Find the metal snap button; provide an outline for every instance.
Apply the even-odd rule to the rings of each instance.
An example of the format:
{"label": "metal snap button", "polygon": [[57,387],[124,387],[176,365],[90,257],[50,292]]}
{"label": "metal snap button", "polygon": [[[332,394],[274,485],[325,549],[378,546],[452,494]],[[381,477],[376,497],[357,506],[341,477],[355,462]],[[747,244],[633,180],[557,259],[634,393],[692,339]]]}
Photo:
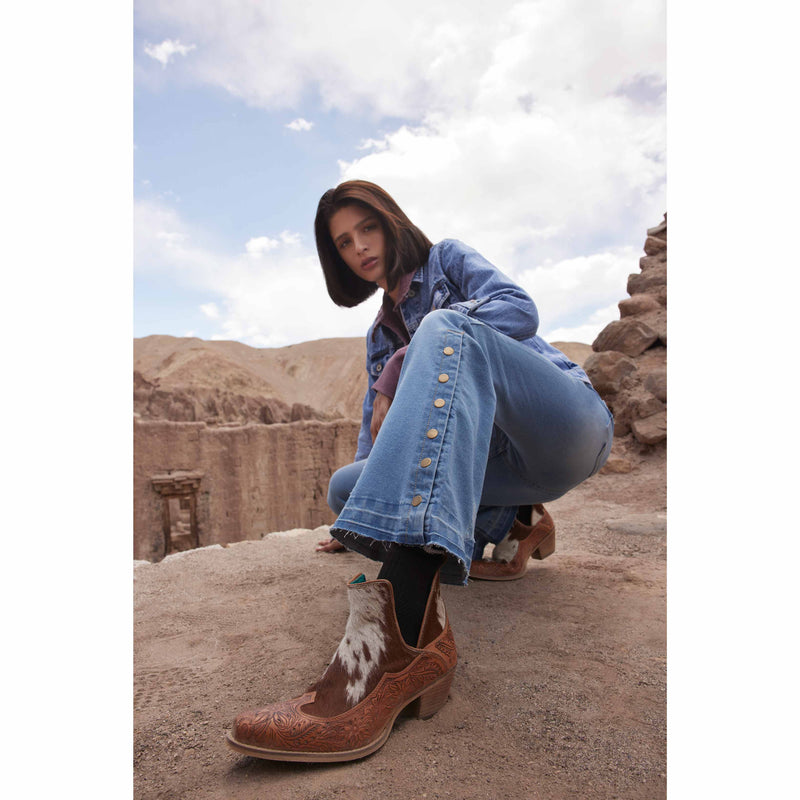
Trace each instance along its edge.
{"label": "metal snap button", "polygon": [[430,439],[435,439],[438,435],[438,430],[434,428],[431,428],[433,429],[428,430],[426,436]]}
{"label": "metal snap button", "polygon": [[424,468],[428,467],[432,463],[431,459],[426,457],[420,462],[420,466]]}
{"label": "metal snap button", "polygon": [[414,496],[414,497],[411,502],[412,506],[418,506],[422,501],[422,497],[419,495]]}
{"label": "metal snap button", "polygon": [[439,375],[438,380],[441,383],[445,383],[449,381],[449,375],[443,373]]}
{"label": "metal snap button", "polygon": [[452,347],[448,346],[444,348],[443,353],[448,356],[453,354],[454,353],[454,349]]}
{"label": "metal snap button", "polygon": [[441,398],[437,398],[434,402],[434,406],[438,408],[442,408],[445,404],[445,400]]}

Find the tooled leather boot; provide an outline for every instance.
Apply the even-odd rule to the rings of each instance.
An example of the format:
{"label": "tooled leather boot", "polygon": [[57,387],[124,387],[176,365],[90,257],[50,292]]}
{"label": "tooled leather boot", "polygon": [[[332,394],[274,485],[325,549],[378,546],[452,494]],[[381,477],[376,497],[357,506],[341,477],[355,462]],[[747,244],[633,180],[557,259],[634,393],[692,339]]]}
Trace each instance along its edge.
{"label": "tooled leather boot", "polygon": [[347,585],[350,612],[344,636],[332,660],[319,681],[299,697],[238,715],[227,738],[228,745],[238,752],[272,761],[330,762],[354,760],[373,753],[387,741],[396,717],[405,709],[423,719],[430,717],[443,706],[447,699],[457,660],[455,644],[440,591],[438,572],[430,591],[417,646],[412,648],[402,639],[395,614],[392,584],[385,580],[366,581],[362,573]]}
{"label": "tooled leather boot", "polygon": [[[528,558],[543,559],[555,552],[555,527],[552,518],[542,504],[521,507],[519,513],[506,537],[496,545],[491,559],[477,560],[471,562],[469,578],[484,580],[514,580],[520,578],[525,574]],[[538,518],[534,525],[532,516],[535,511]]]}

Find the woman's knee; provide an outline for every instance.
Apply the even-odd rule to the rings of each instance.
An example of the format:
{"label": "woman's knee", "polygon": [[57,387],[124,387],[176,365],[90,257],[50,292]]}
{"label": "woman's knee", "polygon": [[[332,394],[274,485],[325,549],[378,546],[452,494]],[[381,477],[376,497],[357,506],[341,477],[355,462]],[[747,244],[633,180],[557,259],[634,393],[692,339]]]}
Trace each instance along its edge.
{"label": "woman's knee", "polygon": [[430,334],[434,335],[444,330],[462,330],[464,326],[470,324],[470,318],[463,314],[457,311],[449,309],[436,309],[426,314],[422,320],[413,338],[415,338],[421,335],[425,336]]}
{"label": "woman's knee", "polygon": [[332,476],[329,483],[327,498],[328,505],[334,513],[338,514],[342,511],[363,468],[365,460],[350,464],[337,470]]}
{"label": "woman's knee", "polygon": [[349,492],[345,485],[339,470],[331,477],[329,484],[327,498],[327,502],[332,511],[337,514],[341,512],[349,496]]}

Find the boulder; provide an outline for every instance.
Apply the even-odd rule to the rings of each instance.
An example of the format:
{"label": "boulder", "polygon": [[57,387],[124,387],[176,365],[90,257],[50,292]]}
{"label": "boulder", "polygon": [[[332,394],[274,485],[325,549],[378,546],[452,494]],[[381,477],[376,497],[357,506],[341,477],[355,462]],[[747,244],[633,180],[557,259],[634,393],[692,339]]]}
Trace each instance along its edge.
{"label": "boulder", "polygon": [[[607,403],[614,416],[615,453],[620,456],[620,448],[648,446],[647,450],[666,439],[667,252],[666,213],[663,222],[648,230],[644,248],[645,254],[640,260],[640,272],[629,276],[627,284],[628,297],[619,302],[620,319],[609,324],[599,334],[592,345],[594,354],[585,361],[584,368],[598,391]],[[624,459],[614,460],[610,457],[604,470],[608,472],[622,472],[630,469]]]}
{"label": "boulder", "polygon": [[646,418],[665,410],[664,403],[648,391],[644,391],[634,396],[633,409],[635,418]]}
{"label": "boulder", "polygon": [[662,305],[654,295],[646,294],[636,294],[619,302],[618,305],[621,317],[635,316],[650,311],[662,309]]}
{"label": "boulder", "polygon": [[645,253],[649,256],[652,256],[659,253],[665,253],[667,248],[667,243],[665,239],[659,238],[652,236],[648,236],[645,241],[644,248]]}
{"label": "boulder", "polygon": [[624,379],[637,370],[635,362],[623,353],[614,351],[608,351],[591,354],[584,363],[584,368],[597,391],[602,395],[616,393],[622,388]]}
{"label": "boulder", "polygon": [[639,264],[641,272],[646,272],[654,268],[662,266],[666,267],[667,262],[666,251],[665,252],[652,256],[644,256],[640,258]]}
{"label": "boulder", "polygon": [[666,264],[653,266],[646,272],[636,273],[629,275],[627,285],[627,291],[629,295],[644,293],[653,293],[661,287],[666,286]]}
{"label": "boulder", "polygon": [[601,474],[615,473],[616,474],[626,474],[631,472],[633,467],[629,458],[622,456],[617,456],[612,454],[608,459],[600,471]]}
{"label": "boulder", "polygon": [[592,346],[594,351],[599,352],[611,350],[618,351],[632,357],[640,355],[658,339],[658,333],[645,323],[633,317],[627,317],[618,321],[609,323],[598,336]]}
{"label": "boulder", "polygon": [[644,388],[651,393],[662,402],[666,402],[667,398],[667,381],[666,368],[655,370],[647,374],[643,381]]}
{"label": "boulder", "polygon": [[623,435],[628,433],[636,420],[650,417],[665,410],[665,405],[653,395],[645,390],[638,382],[630,382],[634,385],[629,385],[617,394],[608,396],[605,400],[613,412],[615,423],[615,435]]}
{"label": "boulder", "polygon": [[[645,324],[655,332],[659,340],[663,345],[667,345],[667,319],[666,310],[653,298],[656,303],[656,308],[641,314],[635,318]],[[637,295],[637,297],[652,297],[652,295]]]}
{"label": "boulder", "polygon": [[635,438],[640,442],[644,444],[651,445],[656,444],[666,439],[667,431],[666,411],[662,411],[645,418],[632,421],[631,425],[631,429]]}

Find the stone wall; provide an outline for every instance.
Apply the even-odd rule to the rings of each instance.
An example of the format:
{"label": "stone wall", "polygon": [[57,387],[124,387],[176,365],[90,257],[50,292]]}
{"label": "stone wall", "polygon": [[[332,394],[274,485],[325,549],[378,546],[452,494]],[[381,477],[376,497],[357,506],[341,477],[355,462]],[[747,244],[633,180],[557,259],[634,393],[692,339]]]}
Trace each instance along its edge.
{"label": "stone wall", "polygon": [[145,421],[134,418],[134,559],[157,561],[165,556],[165,503],[169,495],[191,497],[196,533],[196,547],[262,538],[266,533],[299,527],[310,528],[332,523],[335,517],[325,502],[329,477],[338,468],[351,462],[356,449],[359,424],[348,419],[329,422],[303,421],[286,424],[211,427],[202,422]]}
{"label": "stone wall", "polygon": [[615,415],[615,437],[631,435],[639,445],[651,446],[660,444],[666,440],[667,362],[667,214],[661,224],[648,230],[644,248],[645,255],[640,260],[640,272],[629,275],[627,286],[629,297],[619,302],[620,320],[609,323],[599,334],[592,345],[593,353],[583,365],[593,384]]}

